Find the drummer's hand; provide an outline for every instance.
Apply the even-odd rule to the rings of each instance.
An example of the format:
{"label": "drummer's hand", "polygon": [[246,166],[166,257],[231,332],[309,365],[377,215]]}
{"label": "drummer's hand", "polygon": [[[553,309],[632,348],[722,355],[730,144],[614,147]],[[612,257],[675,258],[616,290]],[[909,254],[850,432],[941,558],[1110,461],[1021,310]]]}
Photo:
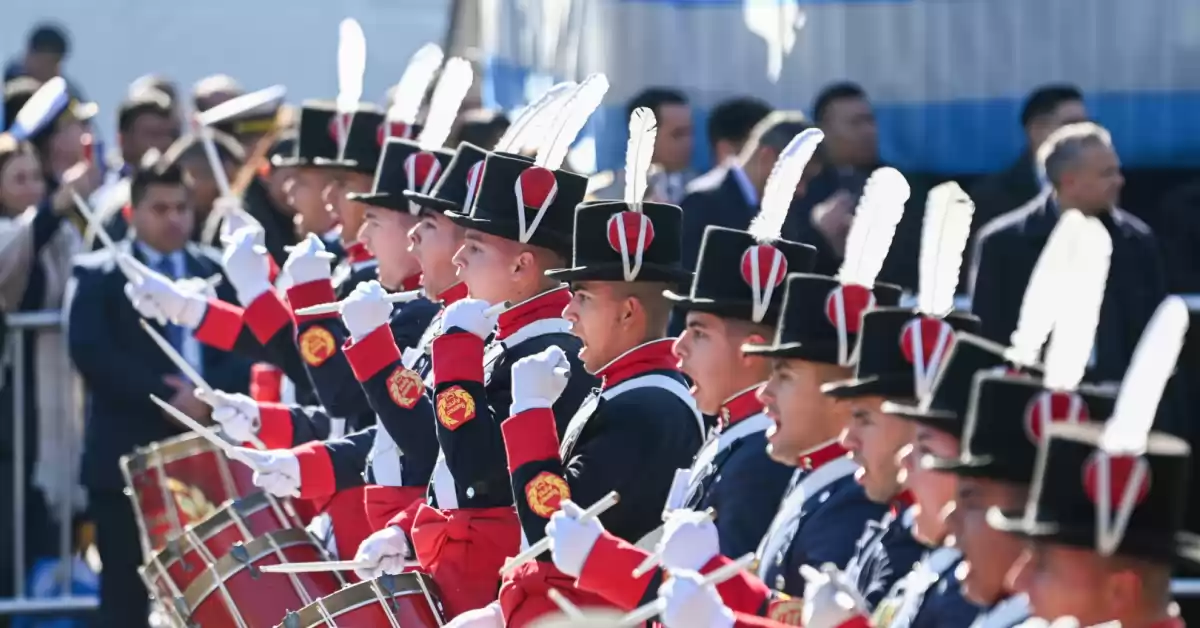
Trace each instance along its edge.
{"label": "drummer's hand", "polygon": [[664,532],[656,550],[661,554],[663,566],[672,571],[679,570],[698,571],[721,551],[716,527],[708,513],[684,509],[677,509],[671,513],[664,525]]}
{"label": "drummer's hand", "polygon": [[538,353],[522,358],[512,366],[512,393],[511,414],[516,414],[531,409],[550,409],[566,388],[570,375],[571,366],[564,351],[555,344]]}
{"label": "drummer's hand", "polygon": [[446,624],[445,628],[504,628],[504,622],[502,610],[498,602],[494,602],[483,608],[470,611],[458,615],[451,623]]}
{"label": "drummer's hand", "polygon": [[358,284],[340,306],[340,315],[354,342],[358,342],[377,329],[389,323],[394,307],[386,299],[386,293],[378,281],[372,280]]}
{"label": "drummer's hand", "polygon": [[487,311],[491,306],[488,302],[478,299],[462,299],[449,306],[445,311],[442,320],[442,330],[443,334],[456,327],[471,333],[482,339],[486,339],[496,325],[498,315],[488,315]]}
{"label": "drummer's hand", "polygon": [[151,320],[168,320],[186,328],[194,329],[200,326],[208,307],[206,296],[184,288],[176,282],[128,257],[135,270],[139,280],[125,284],[124,292],[140,315]]}
{"label": "drummer's hand", "polygon": [[167,402],[188,416],[203,424],[208,422],[210,411],[209,406],[198,399],[195,395],[195,384],[175,375],[165,375],[162,380],[177,392]]}
{"label": "drummer's hand", "polygon": [[236,292],[238,300],[246,308],[261,295],[271,289],[269,257],[258,241],[263,237],[261,229],[247,226],[236,231],[225,244],[222,261],[226,276]]}
{"label": "drummer's hand", "polygon": [[244,457],[251,462],[254,469],[252,480],[256,486],[277,497],[300,497],[301,474],[299,460],[290,450],[273,450],[261,451],[244,448],[238,448]]}
{"label": "drummer's hand", "polygon": [[215,390],[210,393],[202,389],[196,389],[195,396],[212,408],[212,420],[221,426],[225,433],[237,442],[248,442],[255,439],[261,427],[261,418],[258,405],[253,399],[246,395]]}
{"label": "drummer's hand", "polygon": [[565,574],[575,577],[579,577],[590,553],[597,540],[604,530],[597,518],[581,521],[583,511],[571,501],[563,501],[560,510],[553,515],[545,530],[551,544],[551,555],[556,567]]}
{"label": "drummer's hand", "polygon": [[336,258],[333,254],[327,252],[321,238],[314,234],[310,233],[293,248],[282,269],[288,273],[296,286],[316,281],[330,281],[332,274],[331,262]]}
{"label": "drummer's hand", "polygon": [[253,227],[264,234],[257,244],[263,245],[265,238],[262,224],[246,211],[241,198],[235,197],[222,197],[217,198],[213,203],[212,211],[223,217],[220,224],[219,236],[222,241],[231,239],[233,234],[243,227]]}
{"label": "drummer's hand", "polygon": [[726,606],[713,585],[704,585],[702,575],[691,571],[671,572],[671,578],[659,589],[658,596],[666,600],[666,607],[661,616],[663,624],[669,628],[689,628],[695,626],[710,626],[714,628],[732,627],[736,624],[733,612]]}
{"label": "drummer's hand", "polygon": [[843,573],[832,563],[827,563],[819,570],[807,565],[801,567],[801,574],[806,580],[804,603],[802,611],[803,625],[809,628],[836,628],[849,621],[868,616],[867,605],[856,588],[848,581]]}
{"label": "drummer's hand", "polygon": [[399,526],[389,526],[368,536],[360,545],[354,558],[355,562],[371,563],[373,565],[366,569],[356,569],[355,573],[361,580],[370,580],[386,574],[396,575],[402,572],[411,553],[404,531]]}

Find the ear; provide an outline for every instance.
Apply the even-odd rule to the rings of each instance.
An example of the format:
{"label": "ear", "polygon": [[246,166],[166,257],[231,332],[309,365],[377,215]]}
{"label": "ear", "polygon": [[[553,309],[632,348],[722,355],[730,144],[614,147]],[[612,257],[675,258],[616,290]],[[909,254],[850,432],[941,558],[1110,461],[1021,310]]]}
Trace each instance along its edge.
{"label": "ear", "polygon": [[1141,575],[1136,570],[1127,568],[1113,571],[1106,577],[1106,598],[1109,602],[1115,616],[1124,616],[1142,607],[1146,603],[1143,599],[1144,585]]}
{"label": "ear", "polygon": [[536,272],[538,267],[536,258],[533,252],[529,250],[524,250],[517,253],[513,263],[513,274],[519,277],[527,273]]}

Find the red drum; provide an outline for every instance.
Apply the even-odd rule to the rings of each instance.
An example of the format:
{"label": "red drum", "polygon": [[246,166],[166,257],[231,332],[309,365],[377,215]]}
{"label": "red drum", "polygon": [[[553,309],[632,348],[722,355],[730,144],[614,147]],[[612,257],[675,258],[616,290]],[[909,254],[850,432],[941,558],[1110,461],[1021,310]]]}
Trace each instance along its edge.
{"label": "red drum", "polygon": [[186,527],[179,536],[172,538],[163,549],[154,554],[143,570],[143,578],[152,591],[157,591],[164,600],[172,600],[180,596],[197,576],[227,554],[237,544],[247,544],[268,533],[291,529],[304,529],[288,500],[280,500],[265,493],[258,493],[228,503],[201,522]]}
{"label": "red drum", "polygon": [[121,458],[120,462],[141,534],[144,552],[147,557],[164,547],[169,539],[181,533],[184,526],[202,521],[217,510],[224,502],[257,492],[252,482],[252,470],[240,463],[232,463],[218,450],[198,435],[190,434],[149,445]]}
{"label": "red drum", "polygon": [[293,562],[329,561],[328,555],[301,529],[290,529],[266,534],[247,544],[237,544],[223,557],[197,574],[180,598],[164,606],[175,614],[179,625],[218,628],[266,628],[279,624],[288,613],[303,608],[324,597],[335,593],[345,585],[344,579],[336,572],[289,574],[271,574],[258,571],[262,566]]}
{"label": "red drum", "polygon": [[375,580],[360,582],[313,603],[297,612],[289,613],[278,626],[281,628],[326,628],[363,626],[401,628],[435,628],[444,624],[443,609],[433,581],[425,573],[407,572],[396,575],[385,575]]}

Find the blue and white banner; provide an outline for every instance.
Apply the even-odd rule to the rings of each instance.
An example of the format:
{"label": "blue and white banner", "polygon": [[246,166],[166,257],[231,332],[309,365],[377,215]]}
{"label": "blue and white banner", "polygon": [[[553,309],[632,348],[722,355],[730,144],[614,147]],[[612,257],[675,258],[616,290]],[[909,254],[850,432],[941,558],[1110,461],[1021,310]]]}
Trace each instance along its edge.
{"label": "blue and white banner", "polygon": [[[877,109],[883,158],[908,170],[954,173],[984,172],[1002,167],[1017,156],[1024,143],[1018,113],[1029,90],[1044,83],[1070,82],[1084,89],[1092,116],[1111,131],[1126,166],[1200,165],[1200,2],[1193,0],[477,0],[478,14],[460,22],[455,41],[468,41],[485,59],[485,105],[513,108],[552,82],[604,71],[612,84],[606,103],[587,130],[595,139],[597,167],[617,167],[623,161],[626,101],[646,86],[680,86],[696,104],[698,130],[703,128],[704,113],[723,98],[746,94],[762,97],[777,107],[808,111],[817,92],[831,81],[854,80],[868,91]],[[698,165],[706,165],[707,155],[697,154]]]}

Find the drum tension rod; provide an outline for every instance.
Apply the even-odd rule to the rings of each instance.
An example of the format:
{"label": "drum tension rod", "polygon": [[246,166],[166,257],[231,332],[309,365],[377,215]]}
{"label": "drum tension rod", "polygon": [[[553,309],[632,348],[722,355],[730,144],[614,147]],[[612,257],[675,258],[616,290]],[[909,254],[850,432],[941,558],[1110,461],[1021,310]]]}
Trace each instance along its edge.
{"label": "drum tension rod", "polygon": [[301,628],[299,617],[295,611],[289,611],[282,622],[282,628]]}
{"label": "drum tension rod", "polygon": [[190,620],[191,614],[191,609],[189,609],[186,602],[182,596],[176,596],[173,600],[176,612],[180,618],[187,618],[186,621],[187,628],[200,628],[198,624]]}
{"label": "drum tension rod", "polygon": [[391,574],[384,574],[376,580],[377,585],[381,586],[387,594],[387,602],[394,614],[400,614],[399,604],[396,601],[395,575]]}
{"label": "drum tension rod", "polygon": [[165,546],[167,557],[177,559],[180,564],[183,571],[188,572],[192,571],[194,567],[188,560],[181,548],[179,538],[178,537],[168,540]]}
{"label": "drum tension rod", "polygon": [[252,579],[256,580],[260,578],[262,574],[254,564],[244,544],[239,541],[229,550],[229,555],[246,567]]}

